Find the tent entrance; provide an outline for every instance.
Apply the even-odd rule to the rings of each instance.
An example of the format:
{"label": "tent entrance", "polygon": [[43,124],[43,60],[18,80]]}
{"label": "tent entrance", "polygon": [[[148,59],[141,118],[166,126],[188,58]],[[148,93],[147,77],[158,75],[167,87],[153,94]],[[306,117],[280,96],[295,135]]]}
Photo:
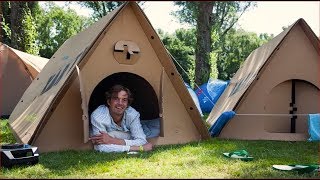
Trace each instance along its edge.
{"label": "tent entrance", "polygon": [[296,116],[293,114],[305,114],[318,113],[320,107],[319,106],[318,99],[320,98],[319,89],[313,84],[309,82],[302,80],[295,79],[291,79],[283,82],[274,87],[270,92],[266,102],[265,107],[267,114],[288,114],[288,116],[271,116],[266,118],[265,123],[265,128],[268,132],[275,133],[306,133],[308,129],[307,126],[307,122],[308,116]]}
{"label": "tent entrance", "polygon": [[100,82],[95,88],[92,93],[90,97],[89,104],[89,115],[100,105],[105,104],[105,97],[104,93],[111,88],[114,84],[120,84],[130,89],[133,95],[134,100],[131,106],[137,110],[140,114],[140,120],[147,120],[159,118],[159,105],[157,96],[154,90],[150,84],[142,77],[132,73],[124,72],[119,73],[115,73],[107,77]]}

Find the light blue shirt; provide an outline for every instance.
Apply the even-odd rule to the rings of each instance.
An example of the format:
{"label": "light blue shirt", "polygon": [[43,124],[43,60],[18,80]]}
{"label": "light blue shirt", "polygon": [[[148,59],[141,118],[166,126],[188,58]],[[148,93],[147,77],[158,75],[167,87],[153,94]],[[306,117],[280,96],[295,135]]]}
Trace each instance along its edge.
{"label": "light blue shirt", "polygon": [[99,130],[100,131],[110,132],[115,131],[119,131],[129,133],[132,137],[129,139],[124,139],[125,145],[108,144],[94,145],[95,150],[103,152],[122,152],[129,151],[131,146],[138,146],[143,145],[147,143],[146,136],[142,128],[140,121],[140,113],[130,106],[125,110],[123,118],[120,126],[116,124],[110,114],[107,105],[101,105],[96,109],[95,109],[91,115],[91,123],[92,125],[90,131],[90,136],[100,134]]}

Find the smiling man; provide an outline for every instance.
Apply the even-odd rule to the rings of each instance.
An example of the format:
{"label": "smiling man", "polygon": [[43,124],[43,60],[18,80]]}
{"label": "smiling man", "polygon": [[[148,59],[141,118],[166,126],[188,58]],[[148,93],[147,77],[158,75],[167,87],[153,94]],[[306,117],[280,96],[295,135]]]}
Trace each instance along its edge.
{"label": "smiling man", "polygon": [[146,135],[145,135],[140,122],[140,113],[130,106],[133,100],[132,95],[129,89],[121,85],[114,85],[106,94],[106,105],[101,105],[96,109],[95,109],[91,115],[91,127],[90,131],[91,137],[88,139],[91,140],[94,145],[94,149],[101,152],[118,152],[141,151],[152,151],[153,145],[146,140]]}

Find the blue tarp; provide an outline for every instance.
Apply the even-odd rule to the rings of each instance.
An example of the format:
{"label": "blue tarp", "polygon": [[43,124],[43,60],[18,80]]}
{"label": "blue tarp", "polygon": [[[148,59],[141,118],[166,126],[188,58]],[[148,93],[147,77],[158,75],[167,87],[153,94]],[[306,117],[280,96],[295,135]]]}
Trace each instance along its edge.
{"label": "blue tarp", "polygon": [[228,85],[228,81],[225,81],[217,79],[211,79],[208,81],[209,82],[202,85],[196,90],[196,94],[198,97],[200,105],[202,111],[206,113],[210,113],[215,104],[218,100],[221,95],[227,86]]}
{"label": "blue tarp", "polygon": [[308,129],[310,137],[308,140],[309,141],[320,141],[320,114],[309,114],[308,117],[308,121],[309,129]]}
{"label": "blue tarp", "polygon": [[227,112],[223,112],[215,122],[209,129],[209,134],[210,132],[211,137],[214,137],[219,135],[222,129],[229,120],[234,117],[236,113],[233,111],[225,111]]}

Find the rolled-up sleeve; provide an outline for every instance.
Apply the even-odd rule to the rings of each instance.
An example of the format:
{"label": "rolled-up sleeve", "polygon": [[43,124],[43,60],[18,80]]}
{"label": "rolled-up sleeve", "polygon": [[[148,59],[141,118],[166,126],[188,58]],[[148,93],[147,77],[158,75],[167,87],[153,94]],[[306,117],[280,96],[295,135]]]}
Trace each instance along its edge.
{"label": "rolled-up sleeve", "polygon": [[128,152],[130,150],[130,146],[126,145],[122,145],[110,144],[102,144],[100,145],[95,145],[94,148],[96,151],[105,152]]}
{"label": "rolled-up sleeve", "polygon": [[147,143],[146,136],[143,131],[140,121],[140,115],[138,112],[130,124],[130,130],[132,138],[131,140],[124,140],[127,146],[138,146],[143,145]]}

